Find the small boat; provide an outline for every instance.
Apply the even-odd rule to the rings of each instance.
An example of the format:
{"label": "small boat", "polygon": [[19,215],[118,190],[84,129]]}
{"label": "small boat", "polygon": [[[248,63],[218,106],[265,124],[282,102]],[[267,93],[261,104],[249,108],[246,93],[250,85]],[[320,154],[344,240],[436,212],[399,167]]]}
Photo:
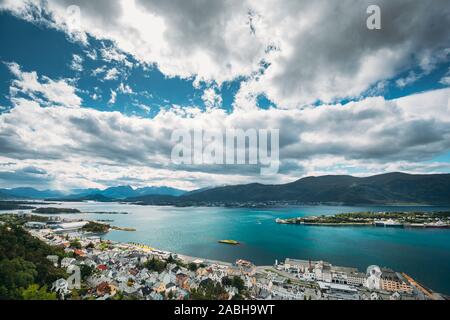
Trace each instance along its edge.
{"label": "small boat", "polygon": [[220,240],[217,242],[224,244],[234,245],[238,245],[241,244],[237,241],[233,240]]}

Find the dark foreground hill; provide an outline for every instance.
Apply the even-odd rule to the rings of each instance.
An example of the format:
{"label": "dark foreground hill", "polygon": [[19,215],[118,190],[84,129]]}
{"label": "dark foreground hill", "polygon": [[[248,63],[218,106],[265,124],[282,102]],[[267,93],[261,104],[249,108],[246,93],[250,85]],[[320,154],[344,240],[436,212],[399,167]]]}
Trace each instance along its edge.
{"label": "dark foreground hill", "polygon": [[157,204],[192,205],[208,203],[244,203],[279,202],[317,203],[364,204],[422,204],[439,205],[450,204],[450,174],[414,175],[399,173],[389,173],[370,177],[336,176],[306,177],[288,184],[274,185],[252,184],[220,187],[186,194],[178,197],[161,197],[156,196],[146,197],[136,197],[127,200],[133,202],[140,202],[144,204]]}

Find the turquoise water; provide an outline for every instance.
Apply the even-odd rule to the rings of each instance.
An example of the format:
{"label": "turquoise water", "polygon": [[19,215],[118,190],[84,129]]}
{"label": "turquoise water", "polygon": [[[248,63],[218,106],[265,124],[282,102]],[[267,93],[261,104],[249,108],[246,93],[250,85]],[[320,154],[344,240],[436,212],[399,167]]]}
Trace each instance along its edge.
{"label": "turquoise water", "polygon": [[[136,232],[113,231],[106,235],[107,239],[124,242],[137,242],[149,245],[160,249],[193,256],[232,262],[239,258],[246,259],[260,265],[271,265],[277,258],[280,262],[287,257],[300,259],[325,260],[337,265],[358,267],[362,272],[371,264],[390,267],[397,271],[405,272],[432,289],[450,295],[450,230],[428,229],[409,229],[362,227],[338,227],[283,225],[276,224],[274,219],[301,216],[363,211],[409,211],[418,210],[429,211],[450,209],[439,207],[363,207],[307,206],[293,208],[271,209],[182,208],[166,207],[147,207],[113,203],[65,203],[64,207],[77,208],[83,211],[102,211],[129,212],[129,215],[113,215],[85,214],[84,218],[114,220],[113,225],[136,228]],[[216,242],[222,239],[235,239],[243,244],[239,246],[227,246]]]}

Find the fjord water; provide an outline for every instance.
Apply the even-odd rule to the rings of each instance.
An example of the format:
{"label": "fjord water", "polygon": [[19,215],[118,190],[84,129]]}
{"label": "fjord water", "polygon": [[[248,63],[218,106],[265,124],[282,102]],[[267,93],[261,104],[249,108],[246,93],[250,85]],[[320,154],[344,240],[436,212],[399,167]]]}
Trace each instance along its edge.
{"label": "fjord water", "polygon": [[[141,206],[113,203],[90,203],[65,203],[60,205],[69,208],[77,208],[84,212],[128,212],[128,215],[87,213],[82,215],[63,215],[67,217],[82,217],[86,219],[110,219],[112,225],[135,228],[137,232],[112,231],[103,237],[107,239],[122,242],[135,242],[149,245],[155,248],[197,257],[232,262],[239,258],[250,260],[258,265],[272,265],[276,259],[283,261],[286,257],[310,260],[324,260],[336,265],[353,266],[363,271],[370,265],[386,266],[410,275],[426,286],[443,293],[450,294],[450,229],[408,229],[368,227],[343,227],[284,225],[277,224],[274,219],[314,215],[329,215],[346,212],[373,211],[450,211],[448,207],[383,206],[379,207],[307,206],[274,209],[184,208]],[[229,246],[216,242],[223,239],[232,239],[240,242],[241,246]]]}

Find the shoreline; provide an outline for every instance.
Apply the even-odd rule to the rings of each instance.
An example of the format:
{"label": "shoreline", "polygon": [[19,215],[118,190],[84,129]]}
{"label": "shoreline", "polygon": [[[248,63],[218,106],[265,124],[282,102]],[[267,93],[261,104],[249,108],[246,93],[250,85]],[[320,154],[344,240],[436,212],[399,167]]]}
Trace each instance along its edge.
{"label": "shoreline", "polygon": [[[355,267],[345,267],[350,264],[335,265],[325,261],[302,260],[286,258],[284,262],[279,263],[258,265],[246,260],[239,259],[233,262],[212,259],[155,248],[145,244],[112,240],[104,240],[102,236],[91,233],[82,233],[73,230],[61,233],[49,228],[25,229],[28,233],[49,245],[63,248],[68,255],[64,262],[64,268],[73,265],[88,264],[99,270],[86,282],[91,289],[89,296],[97,297],[96,289],[104,280],[129,295],[146,286],[142,281],[149,278],[156,279],[149,282],[150,290],[146,289],[146,295],[150,292],[153,298],[160,300],[170,298],[161,287],[160,281],[167,278],[167,285],[175,285],[173,290],[185,296],[191,293],[190,289],[183,288],[180,283],[175,281],[175,275],[181,272],[182,279],[187,279],[195,289],[205,280],[220,283],[223,277],[240,277],[246,286],[244,297],[250,299],[266,299],[266,295],[261,295],[268,281],[274,281],[274,274],[277,279],[269,293],[272,299],[304,300],[305,297],[320,300],[338,299],[342,293],[350,299],[367,300],[373,291],[365,285],[368,274]],[[419,299],[438,299],[442,296],[430,290],[432,294],[426,293],[421,288],[426,288],[412,278],[415,284],[405,280],[404,273],[382,268],[381,270],[396,277],[399,288],[403,288],[400,294],[406,299],[417,297]],[[394,292],[379,287],[376,291],[381,300],[390,300]],[[11,215],[10,223],[17,223],[22,226],[23,219],[17,219],[15,215]],[[334,285],[338,291],[344,289],[345,293],[340,292],[336,297],[333,289]],[[227,291],[231,296],[238,293],[229,287]],[[346,281],[336,286],[334,281],[342,281],[344,273]],[[123,275],[115,276],[116,271]]]}

